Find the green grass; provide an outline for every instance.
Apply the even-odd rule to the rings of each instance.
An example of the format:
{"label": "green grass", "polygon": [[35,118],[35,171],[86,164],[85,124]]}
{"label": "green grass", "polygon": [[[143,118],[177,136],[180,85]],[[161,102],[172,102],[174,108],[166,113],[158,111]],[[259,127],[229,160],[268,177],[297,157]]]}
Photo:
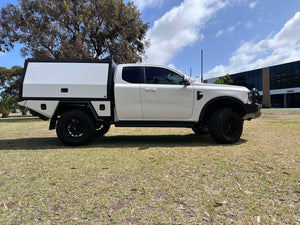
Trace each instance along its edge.
{"label": "green grass", "polygon": [[207,136],[198,137],[193,135],[190,129],[150,128],[112,128],[105,137],[95,139],[88,145],[75,148],[66,147],[59,142],[54,131],[48,131],[49,123],[32,117],[15,117],[0,120],[0,224],[62,224],[182,224],[259,224],[300,224],[300,218],[300,113],[281,113],[264,114],[260,119],[245,123],[243,136],[238,143],[231,145],[217,145]]}

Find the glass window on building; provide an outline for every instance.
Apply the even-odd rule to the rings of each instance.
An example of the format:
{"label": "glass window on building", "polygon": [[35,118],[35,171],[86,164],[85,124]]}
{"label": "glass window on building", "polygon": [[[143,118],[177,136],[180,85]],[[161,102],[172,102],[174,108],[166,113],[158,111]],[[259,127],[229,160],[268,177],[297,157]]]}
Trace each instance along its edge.
{"label": "glass window on building", "polygon": [[300,107],[300,93],[295,93],[297,94],[292,94],[288,100],[290,105],[290,106],[298,108]]}
{"label": "glass window on building", "polygon": [[278,94],[280,95],[271,95],[271,107],[277,108],[281,108],[284,107],[284,95],[282,94]]}
{"label": "glass window on building", "polygon": [[275,66],[270,68],[270,88],[273,89],[284,89],[298,87],[300,86],[300,62],[292,62],[294,63],[290,63],[282,65]]}
{"label": "glass window on building", "polygon": [[244,86],[250,89],[256,88],[257,89],[260,91],[262,91],[262,71],[260,68],[259,70],[255,70],[232,75],[231,76],[234,82],[234,85]]}

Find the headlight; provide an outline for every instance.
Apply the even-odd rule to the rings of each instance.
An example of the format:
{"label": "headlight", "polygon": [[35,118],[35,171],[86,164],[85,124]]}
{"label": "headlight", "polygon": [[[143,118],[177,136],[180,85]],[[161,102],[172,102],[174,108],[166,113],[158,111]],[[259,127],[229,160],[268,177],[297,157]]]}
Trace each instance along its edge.
{"label": "headlight", "polygon": [[249,91],[248,94],[248,99],[251,105],[253,103],[252,94],[253,93]]}

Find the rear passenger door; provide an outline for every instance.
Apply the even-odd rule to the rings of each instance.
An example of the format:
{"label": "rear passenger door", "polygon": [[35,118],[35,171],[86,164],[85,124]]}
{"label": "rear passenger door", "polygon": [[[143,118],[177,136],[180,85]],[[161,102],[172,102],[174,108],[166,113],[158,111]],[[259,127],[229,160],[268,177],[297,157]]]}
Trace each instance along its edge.
{"label": "rear passenger door", "polygon": [[119,68],[122,70],[117,72],[118,75],[115,78],[115,86],[114,90],[115,96],[115,104],[118,120],[123,121],[130,121],[139,120],[143,118],[142,113],[141,103],[140,86],[144,79],[143,72],[143,67],[137,67],[133,66],[131,67],[127,67]]}
{"label": "rear passenger door", "polygon": [[150,67],[145,67],[145,81],[147,82],[141,84],[141,94],[142,108],[143,118],[146,120],[153,120],[172,121],[188,119],[192,116],[194,99],[193,94],[193,85],[183,85],[184,77],[177,73],[168,69],[159,67],[152,67],[148,66]]}

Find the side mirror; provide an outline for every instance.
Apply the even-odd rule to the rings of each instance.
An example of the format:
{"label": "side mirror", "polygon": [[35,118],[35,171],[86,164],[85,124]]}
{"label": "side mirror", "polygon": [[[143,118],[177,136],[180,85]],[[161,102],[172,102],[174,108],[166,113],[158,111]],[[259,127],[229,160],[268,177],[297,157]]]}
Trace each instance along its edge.
{"label": "side mirror", "polygon": [[183,84],[183,85],[188,86],[186,85],[190,85],[190,83],[188,79],[184,77]]}

